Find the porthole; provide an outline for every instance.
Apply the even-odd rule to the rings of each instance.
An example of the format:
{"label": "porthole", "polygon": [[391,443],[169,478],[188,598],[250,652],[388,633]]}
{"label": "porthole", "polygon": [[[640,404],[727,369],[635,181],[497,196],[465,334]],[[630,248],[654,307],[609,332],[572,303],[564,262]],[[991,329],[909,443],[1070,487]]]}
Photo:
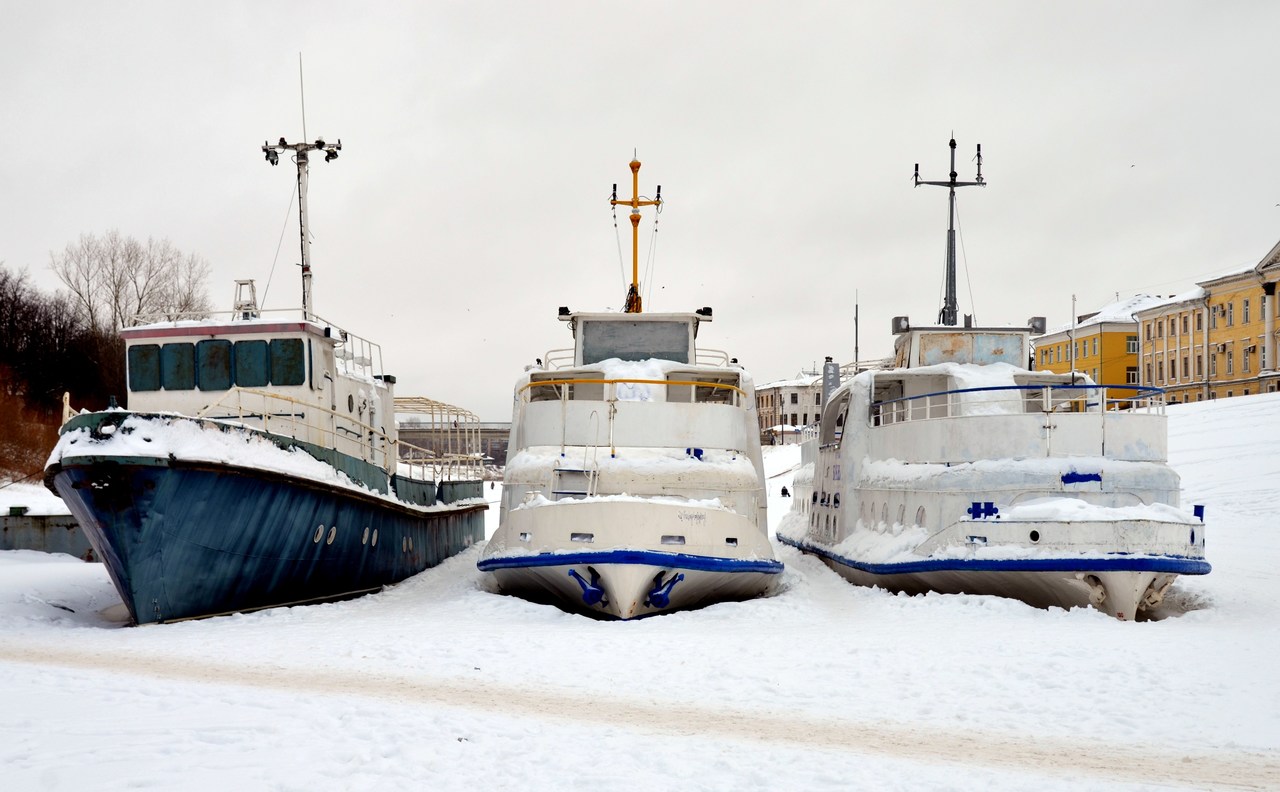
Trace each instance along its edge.
{"label": "porthole", "polygon": [[352,394],[348,394],[348,408],[349,412],[354,412],[354,398]]}
{"label": "porthole", "polygon": [[324,533],[324,528],[323,523],[316,528],[313,537],[313,543],[319,543],[320,540]]}
{"label": "porthole", "polygon": [[371,540],[370,547],[376,547],[378,539],[378,529],[373,529],[371,536]]}
{"label": "porthole", "polygon": [[408,537],[402,537],[402,552],[408,552]]}
{"label": "porthole", "polygon": [[901,525],[904,521],[905,517],[905,503],[899,505],[896,523]]}
{"label": "porthole", "polygon": [[881,522],[886,525],[888,524],[888,506],[887,502],[882,505],[881,514]]}
{"label": "porthole", "polygon": [[370,533],[370,529],[367,525],[363,532],[361,542],[363,546],[368,543]]}
{"label": "porthole", "polygon": [[413,551],[413,542],[412,537],[409,537],[408,542],[408,547],[409,551]]}
{"label": "porthole", "polygon": [[328,534],[326,538],[326,545],[331,545],[334,541],[336,537],[336,525],[330,527]]}
{"label": "porthole", "polygon": [[1040,533],[1036,530],[1031,530],[1029,536],[1031,543],[1038,543],[1040,537]]}
{"label": "porthole", "polygon": [[915,520],[915,524],[922,527],[925,523],[926,512],[924,507],[920,506],[917,510]]}

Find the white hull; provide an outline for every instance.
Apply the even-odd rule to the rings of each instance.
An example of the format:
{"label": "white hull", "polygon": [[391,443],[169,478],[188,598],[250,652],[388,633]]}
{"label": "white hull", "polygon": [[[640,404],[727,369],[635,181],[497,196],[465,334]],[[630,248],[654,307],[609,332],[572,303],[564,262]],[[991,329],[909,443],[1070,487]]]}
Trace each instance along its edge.
{"label": "white hull", "polygon": [[1126,621],[1157,607],[1178,574],[1207,574],[1203,515],[1178,508],[1178,475],[1165,464],[1165,425],[1157,402],[1122,411],[1103,389],[1005,365],[945,365],[867,373],[839,387],[828,402],[819,436],[806,444],[795,487],[796,499],[778,534],[782,541],[819,556],[850,582],[914,594],[928,591],[1006,596],[1040,607],[1092,606]]}
{"label": "white hull", "polygon": [[485,550],[478,567],[492,574],[501,592],[555,604],[565,609],[608,618],[629,619],[762,595],[772,590],[782,569],[767,539],[748,518],[728,510],[672,501],[634,498],[595,498],[544,503],[512,510]]}

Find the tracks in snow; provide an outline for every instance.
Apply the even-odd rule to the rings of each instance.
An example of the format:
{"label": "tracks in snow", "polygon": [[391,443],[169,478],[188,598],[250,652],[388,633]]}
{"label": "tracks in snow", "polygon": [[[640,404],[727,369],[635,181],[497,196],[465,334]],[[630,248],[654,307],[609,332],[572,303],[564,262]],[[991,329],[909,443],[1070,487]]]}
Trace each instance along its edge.
{"label": "tracks in snow", "polygon": [[664,736],[737,739],[850,752],[894,759],[944,764],[977,765],[1007,771],[1024,771],[1112,781],[1222,788],[1263,789],[1280,787],[1280,756],[1258,752],[1217,751],[1194,754],[1163,751],[1157,746],[1125,746],[1103,741],[1033,737],[994,732],[936,730],[772,712],[702,708],[680,703],[595,697],[569,691],[504,687],[486,678],[465,681],[351,672],[211,663],[188,657],[109,653],[32,645],[0,647],[0,661],[138,675],[173,681],[385,699],[408,705],[440,705],[511,717],[529,717],[573,723],[599,723]]}

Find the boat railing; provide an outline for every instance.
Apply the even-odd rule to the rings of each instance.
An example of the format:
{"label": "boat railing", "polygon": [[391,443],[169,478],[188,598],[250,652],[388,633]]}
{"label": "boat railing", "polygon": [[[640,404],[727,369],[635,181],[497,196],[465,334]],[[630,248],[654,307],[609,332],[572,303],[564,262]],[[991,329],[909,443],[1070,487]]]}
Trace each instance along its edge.
{"label": "boat railing", "polygon": [[[548,350],[542,358],[546,369],[553,370],[571,367],[575,366],[575,348],[570,348]],[[721,367],[727,367],[733,362],[727,351],[705,348],[697,348],[695,352],[695,365],[701,365]]]}
{"label": "boat railing", "polygon": [[402,475],[422,481],[437,481],[456,477],[478,479],[482,477],[482,460],[478,454],[442,454],[405,443],[366,423],[319,405],[274,392],[237,387],[231,389],[196,414],[197,419],[237,422],[279,437],[286,437],[353,456],[391,473],[396,472],[402,456],[407,464],[399,469]]}
{"label": "boat railing", "polygon": [[695,362],[699,365],[704,365],[726,367],[731,364],[731,359],[727,352],[722,350],[703,348],[699,348],[695,350]]}
{"label": "boat railing", "polygon": [[556,349],[547,351],[544,355],[543,359],[545,367],[552,370],[562,368],[573,367],[575,360],[575,348],[565,348],[563,349]]}
{"label": "boat railing", "polygon": [[[679,378],[665,379],[618,378],[578,378],[536,379],[519,387],[518,394],[525,402],[540,401],[571,401],[580,400],[609,402],[622,401],[642,401],[635,386],[662,386],[666,388],[665,401],[671,403],[723,404],[741,407],[750,402],[745,391],[736,385],[719,381],[712,375],[701,377],[681,373]],[[620,386],[631,386],[631,393],[621,392]]]}
{"label": "boat railing", "polygon": [[[475,413],[453,405],[424,397],[395,397],[394,406],[397,418],[399,455],[402,469],[406,466],[426,466],[431,468],[438,479],[479,479],[483,473],[479,418]],[[411,432],[418,433],[421,445],[407,442],[401,436]]]}
{"label": "boat railing", "polygon": [[1098,413],[1123,411],[1128,413],[1165,414],[1164,389],[1135,385],[1088,385],[1066,383],[969,388],[922,394],[874,402],[870,406],[870,420],[873,427],[920,420],[981,415],[1042,413]]}

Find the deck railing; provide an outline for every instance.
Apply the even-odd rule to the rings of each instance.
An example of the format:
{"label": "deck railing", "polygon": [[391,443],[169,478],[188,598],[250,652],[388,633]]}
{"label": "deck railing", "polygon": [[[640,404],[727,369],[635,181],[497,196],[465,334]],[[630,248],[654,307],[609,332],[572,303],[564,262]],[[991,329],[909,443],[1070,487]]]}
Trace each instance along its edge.
{"label": "deck railing", "polygon": [[[570,348],[548,350],[543,358],[545,369],[552,370],[573,367],[575,363],[575,348]],[[695,359],[692,365],[702,365],[720,367],[727,367],[731,365],[732,360],[726,351],[707,348],[697,348],[695,352]]]}
{"label": "deck railing", "polygon": [[[623,401],[644,399],[628,399],[626,394],[619,395],[619,385],[653,385],[667,388],[666,397],[661,401],[683,403],[716,403],[740,406],[747,402],[747,393],[736,385],[711,380],[685,379],[595,378],[536,379],[522,386],[518,392],[525,402],[557,400]],[[676,393],[690,398],[672,398]]]}
{"label": "deck railing", "polygon": [[1041,384],[1037,385],[970,388],[923,394],[873,402],[870,406],[870,422],[874,427],[910,421],[978,415],[1042,413],[1097,413],[1119,411],[1163,415],[1165,411],[1164,390],[1155,387],[1132,385]]}
{"label": "deck railing", "polygon": [[330,448],[361,459],[386,471],[421,481],[476,480],[482,478],[482,460],[478,453],[441,454],[400,441],[377,428],[331,409],[282,394],[257,389],[236,387],[229,390],[194,416],[199,419],[234,421],[276,435]]}

